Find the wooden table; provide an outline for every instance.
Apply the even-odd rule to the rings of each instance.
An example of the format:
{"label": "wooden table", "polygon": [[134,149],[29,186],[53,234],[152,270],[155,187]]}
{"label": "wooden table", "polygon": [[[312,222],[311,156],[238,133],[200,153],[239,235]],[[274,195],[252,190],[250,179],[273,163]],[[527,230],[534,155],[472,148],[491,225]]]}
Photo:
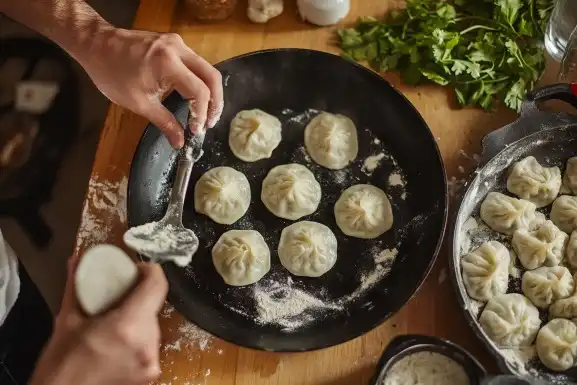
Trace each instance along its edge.
{"label": "wooden table", "polygon": [[[365,384],[371,376],[380,353],[394,335],[410,333],[434,335],[454,341],[470,351],[491,369],[495,365],[466,323],[447,273],[448,251],[443,250],[433,271],[416,296],[396,315],[379,327],[362,337],[336,347],[310,353],[278,354],[241,348],[207,335],[188,323],[168,305],[161,317],[164,341],[161,355],[163,374],[158,384],[184,385],[201,384],[292,384],[307,385]],[[187,44],[212,63],[255,50],[282,47],[298,47],[337,52],[337,48],[329,44],[335,28],[320,29],[304,24],[298,19],[293,1],[289,0],[284,14],[266,25],[257,25],[247,22],[243,3],[233,18],[223,23],[205,25],[196,23],[175,0],[142,0],[133,28],[163,32],[172,31],[180,34]],[[121,244],[121,235],[126,227],[125,220],[126,179],[134,151],[147,121],[113,104],[110,108],[98,148],[77,241],[76,255],[92,244],[102,242]],[[480,139],[488,132],[513,120],[516,114],[504,109],[489,114],[475,109],[457,109],[449,91],[436,86],[409,87],[402,85],[397,74],[386,74],[387,80],[404,93],[424,117],[438,141],[452,186],[458,186],[475,166],[475,154],[480,153]],[[353,1],[347,23],[362,15],[381,16],[394,1],[374,0]]]}

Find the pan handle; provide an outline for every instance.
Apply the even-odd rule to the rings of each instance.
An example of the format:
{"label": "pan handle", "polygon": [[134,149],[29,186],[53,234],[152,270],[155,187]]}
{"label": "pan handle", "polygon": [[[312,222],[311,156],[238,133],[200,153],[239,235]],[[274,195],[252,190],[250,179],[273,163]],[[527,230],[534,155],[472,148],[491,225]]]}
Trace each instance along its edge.
{"label": "pan handle", "polygon": [[542,130],[547,129],[547,125],[535,123],[535,118],[538,113],[547,114],[539,110],[537,103],[550,100],[561,100],[577,108],[577,83],[565,84],[567,83],[560,83],[534,89],[528,93],[525,100],[522,105],[519,119],[512,123],[494,131],[486,135],[482,140],[482,157],[480,166],[483,166],[506,147],[511,144],[525,137]]}

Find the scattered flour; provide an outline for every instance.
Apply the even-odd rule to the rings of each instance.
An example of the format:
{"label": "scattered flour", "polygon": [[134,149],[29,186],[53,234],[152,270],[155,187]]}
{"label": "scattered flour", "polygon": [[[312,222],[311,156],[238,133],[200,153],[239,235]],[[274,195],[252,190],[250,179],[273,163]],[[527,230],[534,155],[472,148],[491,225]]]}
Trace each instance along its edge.
{"label": "scattered flour", "polygon": [[342,310],[342,306],[324,302],[322,299],[315,297],[300,289],[282,285],[277,282],[271,281],[265,281],[254,286],[253,295],[256,302],[258,314],[257,323],[262,324],[275,324],[283,327],[283,331],[290,331],[302,326],[315,320],[314,313],[326,310]]}
{"label": "scattered flour", "polygon": [[530,370],[528,370],[527,365],[531,361],[536,357],[536,352],[535,345],[530,346],[522,348],[514,349],[505,349],[503,348],[499,349],[500,354],[502,355],[509,364],[517,369],[521,375],[525,375],[530,374]]}
{"label": "scattered flour", "polygon": [[206,351],[210,350],[214,337],[210,334],[194,324],[184,320],[178,328],[178,331],[181,335],[177,341],[181,344],[190,348],[197,348],[202,351]]}
{"label": "scattered flour", "polygon": [[382,152],[375,155],[370,156],[365,159],[363,163],[362,170],[365,174],[370,175],[374,172],[375,169],[379,166],[380,162],[385,156],[386,155]]}
{"label": "scattered flour", "polygon": [[381,140],[377,138],[374,138],[373,141],[374,144],[379,145],[381,142]]}
{"label": "scattered flour", "polygon": [[128,179],[124,176],[120,181],[114,182],[102,180],[97,175],[93,175],[89,182],[87,194],[83,209],[77,237],[77,241],[75,253],[79,252],[81,248],[88,248],[97,244],[109,242],[111,227],[117,223],[126,224],[126,203]]}
{"label": "scattered flour", "polygon": [[464,178],[458,179],[454,176],[451,177],[451,178],[447,180],[448,187],[449,191],[449,196],[454,197],[459,194],[459,193],[463,187],[467,185],[467,179]]}
{"label": "scattered flour", "polygon": [[408,355],[391,366],[382,384],[383,385],[406,385],[410,384],[429,385],[444,385],[448,384],[455,385],[469,385],[470,383],[468,375],[462,366],[455,361],[444,355],[439,353],[427,351],[422,351]]}
{"label": "scattered flour", "polygon": [[465,171],[464,167],[460,165],[458,166],[458,170],[460,173],[464,173]]}
{"label": "scattered flour", "polygon": [[391,263],[396,257],[398,253],[398,251],[395,247],[394,249],[385,249],[383,250],[379,253],[374,256],[374,258],[375,264],[379,264],[384,262]]}
{"label": "scattered flour", "polygon": [[315,115],[319,113],[321,111],[314,109],[308,109],[306,111],[290,117],[288,120],[288,122],[300,124],[303,124],[308,121]]}
{"label": "scattered flour", "polygon": [[399,186],[403,187],[405,186],[405,182],[401,174],[395,172],[395,173],[390,174],[388,181],[389,185],[392,186]]}

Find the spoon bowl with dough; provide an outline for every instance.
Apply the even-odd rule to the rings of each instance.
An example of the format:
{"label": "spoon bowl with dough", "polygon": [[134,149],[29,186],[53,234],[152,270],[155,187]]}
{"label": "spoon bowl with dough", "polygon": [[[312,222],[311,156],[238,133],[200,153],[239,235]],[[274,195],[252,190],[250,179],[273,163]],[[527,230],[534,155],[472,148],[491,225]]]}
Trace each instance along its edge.
{"label": "spoon bowl with dough", "polygon": [[199,245],[199,239],[193,231],[184,227],[182,222],[182,218],[184,201],[193,165],[202,155],[202,147],[205,135],[205,131],[188,136],[179,154],[177,170],[166,214],[160,221],[147,223],[143,225],[131,228],[125,233],[123,238],[126,245],[141,255],[146,256],[152,263],[160,263],[171,261],[177,265],[183,267],[189,264]]}

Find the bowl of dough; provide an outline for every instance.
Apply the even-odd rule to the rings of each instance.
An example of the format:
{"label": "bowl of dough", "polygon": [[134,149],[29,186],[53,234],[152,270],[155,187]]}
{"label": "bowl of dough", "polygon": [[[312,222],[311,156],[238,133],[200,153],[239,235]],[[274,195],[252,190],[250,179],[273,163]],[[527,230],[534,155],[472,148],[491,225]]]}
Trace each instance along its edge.
{"label": "bowl of dough", "polygon": [[470,324],[498,360],[500,366],[504,371],[523,376],[532,376],[556,383],[577,383],[577,156],[577,117],[564,113],[546,113],[537,109],[537,101],[555,98],[570,100],[577,106],[577,99],[568,85],[553,85],[529,94],[518,120],[484,137],[481,163],[464,190],[452,235],[452,276],[458,296]]}

